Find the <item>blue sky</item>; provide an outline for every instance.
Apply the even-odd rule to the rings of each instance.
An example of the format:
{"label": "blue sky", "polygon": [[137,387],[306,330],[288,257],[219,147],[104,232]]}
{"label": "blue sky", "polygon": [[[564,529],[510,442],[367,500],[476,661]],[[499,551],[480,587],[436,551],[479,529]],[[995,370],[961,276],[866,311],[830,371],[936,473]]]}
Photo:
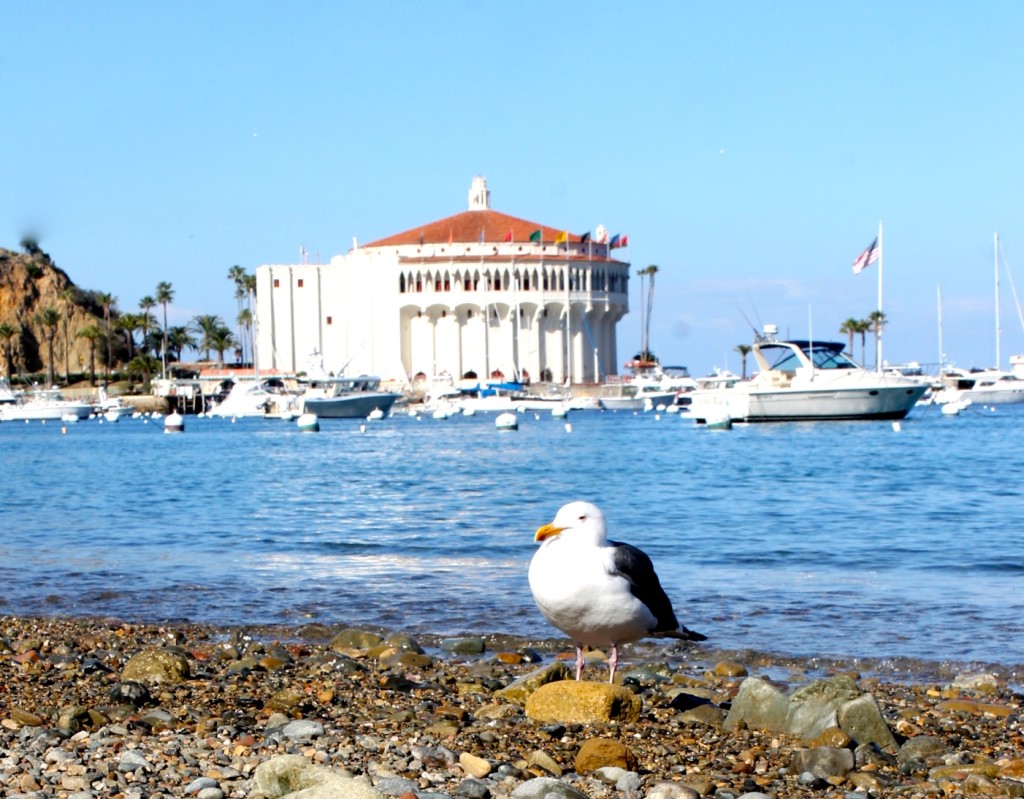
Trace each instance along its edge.
{"label": "blue sky", "polygon": [[[851,262],[884,224],[885,359],[938,361],[937,290],[941,286],[943,351],[958,366],[986,366],[995,360],[993,233],[998,230],[1010,272],[1024,288],[1024,88],[1019,32],[1024,29],[1024,4],[1016,2],[656,2],[645,3],[347,2],[42,2],[1,5],[0,91],[6,111],[0,150],[0,246],[12,249],[29,233],[82,288],[113,292],[126,312],[165,279],[176,289],[169,321],[181,325],[198,313],[217,313],[231,324],[235,311],[229,266],[298,261],[300,244],[325,261],[352,246],[462,211],[473,175],[486,176],[494,209],[578,233],[603,225],[630,238],[622,254],[637,269],[658,264],[651,328],[651,347],[665,363],[687,364],[695,375],[717,366],[740,367],[735,345],[750,342],[750,322],[773,322],[793,337],[842,338],[836,330],[847,317],[865,317],[876,307],[877,271],[852,275]],[[1024,352],[1024,334],[1005,270],[1001,285],[1002,356]],[[620,361],[641,343],[639,282],[634,276],[630,314],[619,326]]]}

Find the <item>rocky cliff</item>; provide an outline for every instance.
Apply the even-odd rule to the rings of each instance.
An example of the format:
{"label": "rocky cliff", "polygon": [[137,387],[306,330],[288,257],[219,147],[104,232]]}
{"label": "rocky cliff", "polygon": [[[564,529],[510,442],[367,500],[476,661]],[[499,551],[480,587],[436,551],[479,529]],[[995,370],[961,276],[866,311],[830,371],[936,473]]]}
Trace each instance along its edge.
{"label": "rocky cliff", "polygon": [[[96,292],[79,289],[49,256],[37,247],[30,247],[23,254],[0,248],[0,325],[9,324],[17,331],[10,339],[13,374],[29,374],[45,371],[48,367],[47,327],[41,320],[41,314],[48,308],[54,309],[58,316],[53,351],[55,377],[64,377],[66,365],[71,373],[83,373],[89,370],[89,341],[79,336],[80,331],[92,325],[104,331],[103,310],[96,297]],[[101,371],[103,359],[103,342],[99,339],[96,343],[96,369]],[[6,367],[0,349],[0,369]],[[120,353],[115,348],[114,358]],[[0,339],[0,348],[5,344]]]}

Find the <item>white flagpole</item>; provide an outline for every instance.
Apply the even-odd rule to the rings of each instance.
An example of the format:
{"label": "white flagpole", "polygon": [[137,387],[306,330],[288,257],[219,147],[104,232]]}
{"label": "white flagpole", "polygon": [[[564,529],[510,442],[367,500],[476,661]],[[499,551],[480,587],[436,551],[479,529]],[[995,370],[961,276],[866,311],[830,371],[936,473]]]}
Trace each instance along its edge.
{"label": "white flagpole", "polygon": [[999,283],[999,239],[997,230],[994,235],[994,275],[995,297],[995,324],[996,340],[995,344],[996,364],[995,369],[1001,369],[1001,340],[1000,311],[999,306],[1000,302],[999,293],[1000,288]]}
{"label": "white flagpole", "polygon": [[[882,223],[880,220],[879,227],[878,241],[879,251],[878,276],[878,310],[881,315],[883,307],[883,293],[882,289],[883,283],[883,267],[884,253]],[[876,350],[876,371],[880,372],[882,368],[882,337],[883,327],[880,316],[878,324],[878,330]]]}

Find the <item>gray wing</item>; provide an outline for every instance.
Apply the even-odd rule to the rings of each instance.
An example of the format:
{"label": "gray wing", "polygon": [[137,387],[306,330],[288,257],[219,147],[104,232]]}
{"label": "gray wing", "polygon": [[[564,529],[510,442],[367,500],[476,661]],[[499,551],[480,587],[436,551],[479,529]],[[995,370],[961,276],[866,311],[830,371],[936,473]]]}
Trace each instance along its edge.
{"label": "gray wing", "polygon": [[655,633],[675,632],[680,629],[670,601],[663,589],[649,557],[637,547],[621,542],[609,541],[608,544],[613,548],[612,559],[615,569],[613,573],[628,580],[632,594],[651,610],[656,619],[656,626],[648,632]]}

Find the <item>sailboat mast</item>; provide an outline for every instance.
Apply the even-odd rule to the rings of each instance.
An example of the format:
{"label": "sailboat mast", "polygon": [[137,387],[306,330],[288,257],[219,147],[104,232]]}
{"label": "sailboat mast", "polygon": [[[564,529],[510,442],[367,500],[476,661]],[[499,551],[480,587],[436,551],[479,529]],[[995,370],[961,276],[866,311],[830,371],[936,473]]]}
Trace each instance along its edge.
{"label": "sailboat mast", "polygon": [[1001,332],[999,292],[999,239],[997,230],[994,235],[994,275],[995,297],[995,331],[996,335],[995,348],[995,367],[997,370],[1001,368]]}

